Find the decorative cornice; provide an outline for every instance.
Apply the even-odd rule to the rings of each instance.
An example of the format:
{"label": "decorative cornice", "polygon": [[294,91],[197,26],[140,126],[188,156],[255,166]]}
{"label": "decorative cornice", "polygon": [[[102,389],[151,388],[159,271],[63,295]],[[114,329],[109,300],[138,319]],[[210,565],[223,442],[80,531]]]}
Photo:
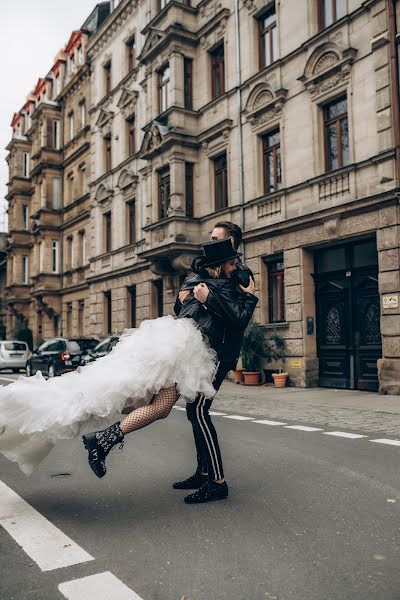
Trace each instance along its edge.
{"label": "decorative cornice", "polygon": [[92,60],[108,43],[121,26],[125,24],[131,14],[138,4],[137,0],[127,0],[121,3],[104,22],[100,28],[93,37],[89,40],[87,48],[87,55]]}
{"label": "decorative cornice", "polygon": [[318,98],[325,93],[338,86],[342,83],[346,83],[349,79],[351,68],[357,54],[357,50],[353,48],[349,48],[342,50],[333,42],[328,42],[318,47],[311,55],[307,61],[303,75],[299,79],[310,92],[312,99]]}

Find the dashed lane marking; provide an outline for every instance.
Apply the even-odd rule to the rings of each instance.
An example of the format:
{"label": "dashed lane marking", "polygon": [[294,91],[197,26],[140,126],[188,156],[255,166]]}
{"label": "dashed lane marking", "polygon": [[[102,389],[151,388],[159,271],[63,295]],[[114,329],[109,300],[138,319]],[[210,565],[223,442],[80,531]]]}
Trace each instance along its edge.
{"label": "dashed lane marking", "polygon": [[256,423],[268,425],[273,426],[283,426],[288,424],[285,422],[280,422],[268,420],[255,420],[252,422]]}
{"label": "dashed lane marking", "polygon": [[4,483],[0,480],[0,524],[14,539],[39,567],[44,572],[93,560],[93,557],[84,550],[26,502]]}
{"label": "dashed lane marking", "polygon": [[371,442],[385,444],[389,445],[400,446],[400,440],[386,439],[376,439],[372,440],[368,440]]}
{"label": "dashed lane marking", "polygon": [[5,381],[14,382],[18,380],[16,379],[15,379],[8,377],[1,376],[0,379],[0,381]]}
{"label": "dashed lane marking", "polygon": [[59,590],[67,600],[109,600],[112,598],[118,600],[143,600],[138,595],[110,572],[101,573],[62,583],[58,586]]}
{"label": "dashed lane marking", "polygon": [[327,435],[339,437],[353,439],[355,439],[364,438],[368,436],[358,434],[354,434],[346,432],[343,432],[336,431],[332,432],[324,432],[324,435]]}
{"label": "dashed lane marking", "polygon": [[172,407],[176,410],[185,411],[187,410],[183,407],[179,406],[176,406]]}
{"label": "dashed lane marking", "polygon": [[293,425],[286,425],[285,428],[297,430],[307,432],[319,431],[323,431],[323,429],[319,428],[311,427],[307,426]]}
{"label": "dashed lane marking", "polygon": [[225,415],[224,418],[229,419],[241,421],[248,421],[248,420],[252,421],[253,420],[252,417],[248,417],[239,415]]}
{"label": "dashed lane marking", "polygon": [[209,414],[212,416],[226,416],[226,413],[217,412],[215,411],[209,411]]}
{"label": "dashed lane marking", "polygon": [[[221,416],[227,419],[242,421],[248,421],[255,423],[271,426],[281,426],[287,429],[303,431],[304,432],[314,432],[316,431],[321,432],[325,435],[329,435],[335,437],[354,439],[368,438],[368,435],[355,434],[353,433],[336,431],[330,432],[325,432],[323,428],[298,425],[288,425],[284,422],[275,421],[264,419],[252,419],[254,418],[238,415],[230,415],[213,411],[208,412],[213,416]],[[369,439],[368,441],[395,446],[400,446],[400,440],[384,439],[379,439],[373,440]],[[174,407],[180,410],[185,410],[183,407]]]}

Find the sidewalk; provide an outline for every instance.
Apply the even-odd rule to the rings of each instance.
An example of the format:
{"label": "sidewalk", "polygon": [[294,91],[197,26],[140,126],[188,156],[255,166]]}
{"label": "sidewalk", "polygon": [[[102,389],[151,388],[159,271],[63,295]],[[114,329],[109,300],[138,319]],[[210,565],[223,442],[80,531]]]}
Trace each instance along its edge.
{"label": "sidewalk", "polygon": [[306,424],[315,424],[337,428],[359,431],[384,433],[391,437],[400,438],[400,396],[381,395],[376,393],[320,388],[299,388],[289,387],[282,389],[278,389],[268,386],[245,386],[225,381],[213,403],[213,409],[257,417],[294,421]]}

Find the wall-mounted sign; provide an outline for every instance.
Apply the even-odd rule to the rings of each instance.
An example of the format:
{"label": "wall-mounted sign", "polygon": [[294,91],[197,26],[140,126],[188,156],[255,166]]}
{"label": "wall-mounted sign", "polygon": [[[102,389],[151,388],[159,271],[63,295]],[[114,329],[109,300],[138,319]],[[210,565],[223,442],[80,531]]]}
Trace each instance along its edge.
{"label": "wall-mounted sign", "polygon": [[302,368],[303,364],[301,360],[292,360],[291,363],[291,367],[294,368]]}
{"label": "wall-mounted sign", "polygon": [[384,295],[383,298],[383,308],[386,309],[398,308],[399,306],[399,295],[397,294],[391,294],[389,295]]}

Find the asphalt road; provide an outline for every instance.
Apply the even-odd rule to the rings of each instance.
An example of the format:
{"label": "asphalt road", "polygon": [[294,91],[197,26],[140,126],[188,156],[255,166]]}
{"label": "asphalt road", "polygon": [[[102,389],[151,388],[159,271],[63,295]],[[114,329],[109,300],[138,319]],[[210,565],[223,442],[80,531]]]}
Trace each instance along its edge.
{"label": "asphalt road", "polygon": [[60,584],[108,572],[132,591],[132,596],[104,592],[100,599],[179,600],[184,596],[194,600],[400,600],[399,538],[400,508],[399,447],[372,443],[373,436],[351,439],[328,436],[322,431],[304,431],[217,416],[215,422],[220,435],[230,493],[229,500],[196,506],[183,504],[184,492],[172,490],[171,482],[193,472],[193,451],[189,425],[182,411],[174,410],[168,419],[128,436],[123,451],[114,450],[108,460],[108,474],[100,481],[89,470],[79,439],[59,444],[31,477],[27,479],[12,463],[0,458],[0,480],[20,497],[93,557],[90,561],[44,572],[8,532],[0,526],[0,599],[5,600],[92,600],[100,595],[67,595],[58,590]]}

